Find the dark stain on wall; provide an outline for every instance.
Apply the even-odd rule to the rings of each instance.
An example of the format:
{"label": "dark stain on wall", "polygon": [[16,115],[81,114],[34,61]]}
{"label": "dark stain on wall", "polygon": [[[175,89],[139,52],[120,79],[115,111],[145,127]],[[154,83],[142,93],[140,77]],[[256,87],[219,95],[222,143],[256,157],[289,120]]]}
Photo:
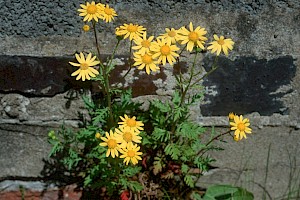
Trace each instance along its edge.
{"label": "dark stain on wall", "polygon": [[[90,90],[94,93],[100,92],[98,85],[91,81],[76,81],[74,77],[69,76],[78,68],[71,66],[68,61],[77,62],[74,57],[41,57],[19,56],[8,56],[0,55],[0,93],[19,93],[23,95],[32,97],[37,96],[53,96],[60,93],[63,93],[70,90],[74,92],[79,91],[84,88]],[[145,74],[139,75],[139,70],[134,68],[134,77],[138,77],[127,87],[131,87],[133,91],[133,96],[137,96],[151,94],[155,94],[157,88],[153,82],[153,80],[161,79],[165,81],[166,77],[163,67],[161,69],[161,73],[150,75]],[[124,60],[124,64],[115,66],[115,68],[111,74],[110,79],[111,83],[125,83],[125,80],[120,73],[127,70],[129,65],[128,60],[128,56],[121,55],[115,57]],[[107,59],[108,55],[104,55],[100,58],[103,62]]]}
{"label": "dark stain on wall", "polygon": [[[289,85],[296,72],[296,67],[292,56],[283,56],[272,60],[260,59],[253,57],[240,57],[233,61],[230,60],[224,57],[220,57],[217,62],[219,68],[204,80],[204,85],[207,89],[212,86],[216,86],[216,88],[211,88],[217,93],[214,95],[207,94],[204,99],[210,103],[201,106],[202,115],[207,116],[226,116],[230,112],[234,112],[238,114],[245,114],[253,112],[258,112],[264,116],[269,116],[275,113],[283,114],[284,115],[288,114],[288,108],[284,107],[281,97],[292,92],[292,89],[279,91],[280,86]],[[205,70],[208,71],[213,62],[214,58],[212,57],[206,57],[204,61]]]}

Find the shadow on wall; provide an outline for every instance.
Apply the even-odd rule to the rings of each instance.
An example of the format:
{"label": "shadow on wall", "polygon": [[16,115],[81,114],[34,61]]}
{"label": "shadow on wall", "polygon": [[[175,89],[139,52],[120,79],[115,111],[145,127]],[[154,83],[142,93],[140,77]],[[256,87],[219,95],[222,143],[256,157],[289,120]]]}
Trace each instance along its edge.
{"label": "shadow on wall", "polygon": [[[244,114],[254,112],[258,112],[262,115],[267,116],[277,113],[285,115],[289,112],[280,99],[285,95],[293,91],[289,85],[296,72],[296,67],[292,56],[284,56],[272,60],[260,59],[253,57],[240,57],[233,61],[230,60],[224,57],[219,57],[216,65],[220,67],[206,79],[203,84],[207,91],[208,92],[205,97],[205,102],[208,102],[201,106],[201,113],[205,116],[227,116],[229,112],[242,113]],[[214,57],[206,57],[204,61],[204,67],[207,72],[214,61]]]}

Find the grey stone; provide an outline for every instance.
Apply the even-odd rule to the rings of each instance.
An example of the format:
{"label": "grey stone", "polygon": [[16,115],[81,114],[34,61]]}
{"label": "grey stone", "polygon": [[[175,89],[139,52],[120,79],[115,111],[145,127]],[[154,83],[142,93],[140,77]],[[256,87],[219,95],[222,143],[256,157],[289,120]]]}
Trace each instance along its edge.
{"label": "grey stone", "polygon": [[[232,38],[235,42],[234,49],[227,59],[234,62],[239,56],[246,59],[251,57],[258,61],[264,60],[263,70],[256,70],[256,74],[244,74],[249,77],[264,75],[265,70],[275,69],[266,63],[272,62],[278,67],[283,66],[286,70],[276,73],[289,74],[284,78],[279,76],[273,79],[268,80],[270,85],[278,79],[283,82],[276,84],[275,90],[270,91],[269,96],[274,96],[273,100],[267,100],[265,104],[281,102],[274,110],[249,109],[246,105],[256,105],[256,99],[246,98],[242,107],[238,101],[234,107],[228,107],[222,111],[216,109],[214,117],[207,114],[205,118],[199,104],[192,109],[193,119],[206,126],[228,127],[227,111],[244,113],[245,109],[254,129],[248,139],[237,143],[228,138],[224,151],[213,153],[217,161],[213,166],[217,168],[204,175],[198,184],[206,186],[213,183],[230,183],[240,185],[255,193],[256,199],[261,199],[262,190],[257,184],[264,184],[268,144],[272,143],[269,175],[266,186],[272,197],[280,197],[288,182],[288,173],[291,168],[286,149],[296,158],[296,166],[299,170],[299,153],[295,149],[299,149],[300,105],[300,77],[299,68],[300,64],[299,49],[300,35],[299,31],[300,21],[299,14],[300,4],[298,0],[280,0],[266,1],[236,0],[232,1],[194,0],[181,1],[177,0],[164,1],[156,0],[114,0],[108,2],[119,13],[113,24],[98,23],[100,31],[98,36],[102,54],[110,55],[116,43],[114,31],[116,27],[125,23],[136,23],[147,28],[148,34],[158,36],[168,27],[180,28],[191,22],[196,26],[206,27],[210,43],[213,34],[223,35]],[[0,39],[0,55],[13,56],[17,62],[21,56],[31,57],[25,62],[28,67],[15,77],[16,82],[26,80],[18,85],[6,77],[20,68],[14,65],[3,69],[0,81],[0,115],[0,178],[32,178],[39,177],[44,164],[41,159],[47,157],[50,147],[47,142],[47,133],[49,129],[57,128],[64,122],[71,127],[78,127],[77,111],[82,111],[82,101],[78,99],[70,101],[64,97],[70,88],[64,88],[63,76],[69,79],[69,73],[58,73],[67,66],[58,62],[50,67],[50,62],[41,67],[36,60],[47,57],[61,58],[73,56],[76,51],[96,52],[93,42],[93,32],[84,33],[81,29],[83,22],[77,11],[80,1],[29,1],[5,0],[0,2]],[[160,73],[150,77],[141,72],[134,71],[121,84],[134,87],[136,100],[143,103],[146,110],[149,98],[157,98],[157,93],[168,96],[172,93],[174,78],[170,69],[165,73]],[[121,55],[128,54],[130,42],[122,41],[116,54]],[[284,56],[293,59],[293,68],[288,69],[288,65],[276,63]],[[216,86],[208,84],[207,90],[216,95]],[[39,75],[44,69],[44,76],[30,80],[35,71]],[[188,53],[181,61],[191,64],[191,58]],[[197,63],[197,69],[204,69],[201,57]],[[117,77],[127,68],[122,68],[112,76]],[[259,93],[267,87],[263,85],[251,89],[260,89]],[[55,68],[59,71],[55,74],[47,73]],[[220,97],[220,101],[226,105],[227,101]],[[7,64],[6,60],[1,60],[0,65]],[[219,83],[226,82],[221,75]],[[146,90],[146,96],[140,96]],[[269,72],[269,75],[279,75]],[[166,96],[159,96],[161,100]]]}
{"label": "grey stone", "polygon": [[[224,139],[227,143],[220,142],[214,143],[216,144],[225,150],[208,153],[217,160],[212,165],[216,168],[204,174],[204,176],[199,179],[198,186],[207,187],[214,184],[230,184],[246,188],[255,194],[255,199],[262,199],[263,189],[264,188],[268,191],[272,198],[284,199],[282,197],[288,193],[286,193],[289,186],[289,182],[290,180],[296,192],[299,189],[300,179],[299,175],[300,171],[300,158],[299,154],[300,140],[299,136],[300,131],[292,128],[276,127],[265,127],[261,129],[256,129],[254,126],[253,130],[253,134],[248,134],[246,139],[236,142],[229,136],[225,136]],[[226,129],[217,129],[218,134],[226,131]],[[268,150],[270,146],[270,155],[268,161]],[[267,180],[265,184],[265,178],[267,175]]]}

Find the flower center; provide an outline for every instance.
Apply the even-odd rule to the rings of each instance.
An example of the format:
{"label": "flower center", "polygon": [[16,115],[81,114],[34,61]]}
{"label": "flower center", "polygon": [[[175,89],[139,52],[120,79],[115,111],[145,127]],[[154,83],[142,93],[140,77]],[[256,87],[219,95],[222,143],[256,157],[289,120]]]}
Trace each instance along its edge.
{"label": "flower center", "polygon": [[127,154],[128,154],[129,157],[134,157],[135,156],[135,152],[132,150],[128,150]]}
{"label": "flower center", "polygon": [[86,63],[81,63],[80,65],[80,69],[83,70],[87,70],[89,67],[90,66]]}
{"label": "flower center", "polygon": [[117,147],[117,143],[115,139],[109,139],[107,142],[108,148],[113,149],[116,147]]}
{"label": "flower center", "polygon": [[108,15],[112,15],[112,10],[106,7],[104,10],[104,12]]}
{"label": "flower center", "polygon": [[137,27],[133,25],[128,25],[127,30],[129,32],[136,32],[137,31]]}
{"label": "flower center", "polygon": [[125,132],[123,135],[123,139],[127,142],[131,142],[132,140],[132,134],[129,132]]}
{"label": "flower center", "polygon": [[243,123],[238,123],[237,127],[240,131],[244,131],[245,129],[245,124]]}
{"label": "flower center", "polygon": [[192,31],[193,32],[190,32],[188,36],[190,38],[188,39],[194,42],[196,42],[199,38],[198,34],[196,32]]}
{"label": "flower center", "polygon": [[169,55],[170,53],[170,47],[167,45],[165,45],[161,47],[161,54],[165,55]]}
{"label": "flower center", "polygon": [[142,55],[142,59],[143,63],[148,64],[152,63],[152,57],[150,55],[146,54],[143,56]]}
{"label": "flower center", "polygon": [[136,121],[133,119],[127,119],[127,121],[126,122],[129,127],[135,127],[136,125]]}
{"label": "flower center", "polygon": [[90,14],[95,14],[97,12],[97,8],[96,5],[89,5],[87,8],[87,13]]}
{"label": "flower center", "polygon": [[176,35],[176,32],[174,31],[169,31],[168,34],[168,36],[173,37],[177,36]]}
{"label": "flower center", "polygon": [[225,43],[223,39],[220,39],[217,41],[219,45],[224,45],[224,43]]}
{"label": "flower center", "polygon": [[146,48],[149,48],[151,43],[147,40],[143,40],[141,43],[142,46]]}

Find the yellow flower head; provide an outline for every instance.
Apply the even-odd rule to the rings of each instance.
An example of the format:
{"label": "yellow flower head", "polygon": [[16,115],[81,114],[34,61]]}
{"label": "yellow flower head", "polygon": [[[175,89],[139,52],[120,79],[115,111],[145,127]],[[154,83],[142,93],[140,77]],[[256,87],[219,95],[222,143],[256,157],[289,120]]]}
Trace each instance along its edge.
{"label": "yellow flower head", "polygon": [[214,37],[215,41],[208,43],[211,45],[206,49],[211,50],[211,53],[215,53],[216,51],[217,56],[220,55],[220,54],[222,50],[227,57],[228,55],[228,49],[231,50],[233,49],[234,42],[230,38],[226,39],[222,36],[218,37],[216,34],[212,37]]}
{"label": "yellow flower head", "polygon": [[98,131],[95,135],[96,138],[99,139],[101,138],[101,135]]}
{"label": "yellow flower head", "polygon": [[90,26],[86,24],[82,27],[83,31],[88,32],[90,30]]}
{"label": "yellow flower head", "polygon": [[80,55],[76,54],[75,55],[76,58],[79,63],[75,63],[71,62],[68,63],[74,66],[79,67],[79,69],[71,74],[71,76],[77,76],[76,79],[77,80],[82,79],[82,81],[85,81],[85,79],[90,80],[90,77],[94,77],[100,73],[95,69],[90,66],[94,66],[97,65],[101,62],[99,61],[94,61],[96,60],[96,56],[92,57],[92,55],[93,54],[89,53],[85,60],[84,54],[81,51]]}
{"label": "yellow flower head", "polygon": [[126,148],[127,144],[130,142],[141,143],[142,136],[138,136],[139,132],[139,131],[132,130],[132,129],[128,127],[124,127],[122,128],[116,129],[115,132],[120,135],[123,139],[123,140],[120,146],[122,148]]}
{"label": "yellow flower head", "polygon": [[140,121],[136,121],[136,117],[134,116],[131,118],[129,118],[125,113],[124,117],[120,116],[120,117],[122,121],[123,122],[118,122],[119,126],[119,128],[122,128],[129,127],[131,130],[136,131],[144,130],[142,126],[144,126],[144,124]]}
{"label": "yellow flower head", "polygon": [[146,72],[149,76],[150,72],[150,71],[154,71],[154,72],[160,69],[157,65],[158,63],[158,61],[152,57],[154,56],[149,52],[149,53],[140,54],[138,53],[134,53],[134,58],[135,64],[134,62],[133,66],[137,66],[139,70],[146,69]]}
{"label": "yellow flower head", "polygon": [[230,121],[234,120],[235,114],[232,112],[230,112],[228,116],[228,117]]}
{"label": "yellow flower head", "polygon": [[99,144],[101,146],[107,146],[108,148],[106,155],[107,158],[110,155],[114,158],[119,156],[119,152],[118,151],[120,148],[120,143],[122,143],[122,137],[118,134],[114,133],[111,129],[109,134],[107,131],[106,133],[106,137],[101,137],[101,140],[105,141]]}
{"label": "yellow flower head", "polygon": [[124,40],[125,39],[129,37],[130,41],[131,40],[138,36],[139,37],[141,37],[146,30],[143,26],[135,25],[131,23],[129,24],[124,24],[124,25],[117,28],[116,29],[116,35],[119,36],[124,36]]}
{"label": "yellow flower head", "polygon": [[248,138],[246,136],[246,133],[250,134],[253,131],[251,130],[253,129],[249,128],[250,124],[249,119],[245,118],[245,120],[242,115],[239,116],[237,115],[234,116],[234,121],[232,122],[230,122],[231,128],[231,130],[235,130],[234,135],[235,138],[240,140],[244,138]]}
{"label": "yellow flower head", "polygon": [[172,65],[176,60],[175,57],[176,57],[180,56],[175,52],[179,50],[179,49],[176,45],[172,45],[170,40],[168,41],[162,38],[157,38],[156,42],[153,42],[151,47],[150,48],[151,51],[153,51],[153,58],[158,58],[158,62],[163,64],[164,66],[167,62]]}
{"label": "yellow flower head", "polygon": [[208,32],[204,29],[206,28],[202,28],[199,26],[194,29],[193,26],[192,22],[190,22],[189,26],[189,30],[188,30],[184,27],[182,27],[179,31],[180,35],[181,35],[179,39],[182,40],[181,43],[182,44],[187,44],[187,50],[191,52],[192,51],[194,47],[198,47],[202,49],[206,48],[204,46],[205,42],[207,39],[204,35]]}
{"label": "yellow flower head", "polygon": [[114,21],[114,17],[117,16],[117,15],[114,9],[109,7],[109,6],[107,3],[104,7],[104,8],[101,13],[103,17],[103,20],[107,23],[112,21],[113,19]]}
{"label": "yellow flower head", "polygon": [[132,49],[137,50],[138,50],[139,55],[140,54],[144,54],[149,52],[150,50],[150,46],[151,48],[152,41],[154,38],[154,36],[150,36],[147,40],[147,33],[146,31],[144,32],[142,37],[135,37],[135,39],[133,40],[136,45],[137,46],[133,46]]}
{"label": "yellow flower head", "polygon": [[99,18],[102,19],[103,19],[103,16],[101,14],[104,8],[104,5],[100,3],[95,4],[95,3],[93,0],[91,3],[87,2],[86,5],[82,4],[80,4],[81,9],[79,9],[77,10],[81,13],[78,15],[84,17],[83,21],[91,21],[93,18],[97,23]]}
{"label": "yellow flower head", "polygon": [[138,160],[142,160],[143,159],[139,156],[142,155],[142,152],[139,152],[140,148],[137,144],[133,144],[132,142],[129,142],[126,147],[127,148],[120,149],[120,153],[123,154],[119,157],[122,158],[124,158],[124,161],[122,162],[126,163],[127,166],[130,160],[134,166],[135,165],[138,163]]}
{"label": "yellow flower head", "polygon": [[174,44],[180,40],[180,37],[179,30],[177,30],[173,28],[169,29],[170,28],[165,28],[166,33],[160,35],[159,38],[164,38],[168,43],[170,40],[171,44]]}

